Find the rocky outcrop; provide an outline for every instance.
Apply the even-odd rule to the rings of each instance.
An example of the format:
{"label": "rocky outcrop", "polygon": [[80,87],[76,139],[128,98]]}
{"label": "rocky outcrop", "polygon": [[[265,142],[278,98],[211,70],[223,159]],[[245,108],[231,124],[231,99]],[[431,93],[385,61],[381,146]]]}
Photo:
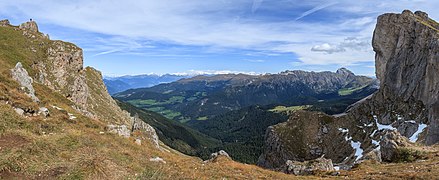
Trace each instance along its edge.
{"label": "rocky outcrop", "polygon": [[126,125],[112,125],[112,124],[107,126],[107,131],[109,131],[111,133],[118,134],[116,135],[122,136],[127,138],[131,136],[131,132],[127,127]]}
{"label": "rocky outcrop", "polygon": [[5,19],[6,20],[0,20],[0,26],[10,26],[10,24],[9,20]]}
{"label": "rocky outcrop", "polygon": [[26,69],[25,70],[20,62],[18,62],[15,67],[15,68],[11,70],[11,74],[13,79],[17,81],[20,85],[22,89],[34,102],[38,102],[39,100],[35,95],[35,91],[32,85],[33,81],[33,80],[29,75]]}
{"label": "rocky outcrop", "polygon": [[[26,62],[30,62],[28,65],[30,74],[24,69],[21,63],[18,63],[15,68],[11,70],[11,75],[22,87],[23,91],[31,97],[35,102],[39,102],[32,85],[34,79],[36,83],[44,85],[55,92],[58,93],[71,101],[70,106],[78,112],[67,112],[68,119],[72,121],[80,119],[76,115],[81,114],[90,118],[95,119],[107,124],[107,131],[126,137],[131,137],[134,131],[139,131],[141,134],[138,139],[144,139],[152,142],[155,146],[159,147],[159,141],[156,132],[152,127],[140,120],[132,120],[129,113],[120,109],[120,108],[108,93],[106,88],[103,82],[102,75],[99,71],[89,67],[83,68],[83,53],[82,49],[73,44],[61,41],[54,41],[48,40],[46,36],[39,32],[37,23],[32,21],[21,24],[19,28],[13,27],[15,31],[21,31],[23,36],[33,42],[37,42],[39,47],[29,47],[31,52],[35,53],[31,60]],[[50,115],[49,110],[43,107],[35,110],[29,110],[17,107],[16,112],[23,115],[30,115],[35,116],[39,114],[45,117]],[[5,26],[9,25],[8,21],[1,21],[0,23]],[[63,109],[53,106],[56,109]]]}
{"label": "rocky outcrop", "polygon": [[50,114],[49,110],[45,107],[40,107],[38,113],[39,114],[44,116],[42,117],[46,117],[50,116]]}
{"label": "rocky outcrop", "polygon": [[286,163],[283,171],[288,174],[301,175],[313,175],[319,172],[331,171],[335,171],[332,161],[330,159],[326,159],[322,157],[314,160],[302,162],[288,160]]}
{"label": "rocky outcrop", "polygon": [[38,70],[37,78],[39,82],[59,92],[83,109],[86,109],[86,107],[88,96],[88,87],[86,84],[85,73],[83,70],[83,59],[82,50],[75,45],[59,41],[52,41],[47,50],[47,61],[43,61],[39,62],[36,66]]}
{"label": "rocky outcrop", "polygon": [[159,140],[159,139],[155,130],[152,126],[146,123],[139,118],[137,114],[133,117],[132,118],[132,131],[133,133],[137,131],[138,131],[141,133],[141,137],[137,134],[139,140],[144,139],[146,139],[150,141],[156,148],[160,149]]}
{"label": "rocky outcrop", "polygon": [[387,14],[380,16],[374,33],[373,44],[374,51],[376,52],[376,70],[377,76],[381,81],[381,92],[384,98],[398,100],[393,106],[399,106],[410,101],[417,101],[426,109],[426,113],[422,115],[425,120],[424,123],[430,124],[426,138],[426,144],[433,144],[439,141],[439,112],[435,111],[439,106],[438,100],[439,96],[439,40],[439,24],[428,18],[427,14],[419,11],[414,13],[407,10],[400,14]]}
{"label": "rocky outcrop", "polygon": [[269,127],[266,132],[264,147],[264,153],[259,157],[258,164],[260,166],[271,169],[277,169],[283,166],[288,160],[297,161],[306,161],[313,160],[322,156],[323,154],[327,158],[339,163],[347,159],[346,156],[355,158],[356,149],[352,147],[352,136],[347,129],[339,128],[341,125],[334,117],[318,112],[298,111],[296,112],[292,112],[287,122],[282,123]]}
{"label": "rocky outcrop", "polygon": [[[400,14],[386,14],[379,16],[373,39],[373,47],[376,54],[376,71],[380,84],[380,89],[371,96],[350,107],[346,113],[328,118],[328,122],[334,122],[327,125],[329,130],[328,139],[333,139],[332,144],[316,144],[321,133],[315,129],[321,128],[321,124],[315,123],[319,113],[312,113],[304,116],[303,112],[297,112],[292,114],[291,122],[277,125],[267,131],[265,152],[261,156],[259,165],[271,168],[279,168],[280,164],[289,160],[302,161],[312,159],[309,152],[322,152],[326,158],[330,159],[337,164],[350,165],[363,159],[374,158],[379,150],[381,158],[386,161],[391,157],[396,145],[401,146],[402,141],[394,134],[401,134],[413,142],[424,142],[429,145],[439,142],[439,29],[439,24],[428,18],[428,14],[421,12],[413,13],[407,10]],[[331,134],[332,129],[338,129],[345,138],[345,142],[349,143],[351,147],[346,148],[345,143],[339,142],[340,134]],[[391,133],[386,133],[387,130],[396,130]],[[340,147],[336,149],[327,148],[333,146]],[[312,135],[317,138],[305,138]],[[344,74],[347,72],[341,71],[339,73]],[[290,146],[296,149],[286,148]]]}
{"label": "rocky outcrop", "polygon": [[31,21],[26,22],[21,24],[19,27],[20,29],[34,32],[39,32],[37,23],[36,22],[31,20]]}

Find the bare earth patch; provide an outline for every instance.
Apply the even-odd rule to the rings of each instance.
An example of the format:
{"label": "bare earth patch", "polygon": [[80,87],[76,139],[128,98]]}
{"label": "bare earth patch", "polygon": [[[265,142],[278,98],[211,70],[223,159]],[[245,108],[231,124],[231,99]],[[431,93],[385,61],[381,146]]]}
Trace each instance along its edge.
{"label": "bare earth patch", "polygon": [[29,141],[23,137],[18,135],[3,135],[1,136],[0,137],[0,151],[7,149],[17,148],[22,146],[28,143],[29,143]]}

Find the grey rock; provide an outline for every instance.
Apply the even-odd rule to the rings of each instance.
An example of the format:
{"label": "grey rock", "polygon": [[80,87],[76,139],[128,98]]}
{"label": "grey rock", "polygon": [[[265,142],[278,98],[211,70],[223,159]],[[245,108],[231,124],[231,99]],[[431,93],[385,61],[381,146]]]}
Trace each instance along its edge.
{"label": "grey rock", "polygon": [[210,159],[205,161],[206,162],[217,162],[218,158],[220,157],[224,157],[228,159],[231,159],[227,152],[223,150],[220,150],[220,151],[213,153],[210,155]]}
{"label": "grey rock", "polygon": [[82,49],[78,48],[77,46],[59,41],[52,41],[47,51],[47,62],[40,61],[36,66],[39,73],[37,79],[43,84],[54,90],[58,91],[77,105],[83,110],[87,110],[87,101],[90,95],[88,86],[86,82],[85,72],[83,70],[83,58]]}
{"label": "grey rock", "polygon": [[380,143],[380,147],[381,157],[382,161],[391,162],[392,162],[399,148],[403,147],[407,147],[410,146],[409,140],[396,131],[394,130],[386,130],[383,135]]}
{"label": "grey rock", "polygon": [[135,139],[135,143],[138,145],[141,145],[142,144],[142,140],[140,139]]}
{"label": "grey rock", "polygon": [[[352,142],[360,143],[363,151],[363,159],[370,158],[377,158],[377,152],[373,152],[376,147],[376,141],[380,144],[380,153],[383,161],[390,161],[397,148],[406,145],[407,139],[403,136],[410,137],[417,130],[420,123],[428,125],[426,133],[422,133],[418,142],[424,142],[428,145],[436,144],[439,140],[439,24],[428,18],[428,14],[421,12],[412,13],[406,9],[403,13],[399,14],[390,13],[379,16],[374,33],[372,45],[376,55],[375,63],[376,67],[376,75],[379,81],[379,90],[372,95],[349,107],[346,113],[341,116],[334,116],[326,118],[326,122],[332,122],[327,125],[329,132],[323,136],[319,130],[323,121],[316,121],[318,113],[310,114],[299,112],[294,112],[286,123],[282,123],[267,129],[263,154],[259,158],[258,165],[273,169],[279,168],[286,160],[302,161],[312,159],[312,155],[316,155],[315,147],[320,147],[327,158],[338,164],[349,166],[356,162],[354,151],[350,146]],[[344,133],[334,134],[332,130],[340,127],[348,131]],[[386,129],[394,129],[398,129],[404,136],[394,132],[386,132]],[[346,70],[342,69],[336,73],[350,75]],[[406,120],[412,120],[417,123],[411,124]],[[338,140],[340,135],[347,139]],[[328,142],[325,138],[333,140]],[[321,144],[314,144],[321,141]]]}
{"label": "grey rock", "polygon": [[285,173],[297,175],[312,175],[316,173],[318,171],[335,171],[332,161],[330,159],[326,159],[322,157],[314,160],[313,160],[302,162],[288,160],[285,165],[284,170]]}
{"label": "grey rock", "polygon": [[35,32],[39,32],[37,23],[34,21],[30,21],[28,22],[23,23],[18,27],[21,29],[30,31]]}
{"label": "grey rock", "polygon": [[326,134],[329,132],[327,127],[325,126],[323,126],[322,131],[325,135]]}
{"label": "grey rock", "polygon": [[381,150],[379,149],[375,149],[369,152],[364,154],[364,155],[360,160],[360,161],[365,160],[372,160],[378,162],[382,162],[381,154]]}
{"label": "grey rock", "polygon": [[[283,166],[288,160],[301,162],[315,159],[325,155],[326,158],[339,163],[346,159],[346,155],[354,154],[355,150],[351,146],[350,141],[346,141],[347,135],[342,133],[338,130],[340,126],[336,122],[333,117],[320,112],[296,111],[291,114],[287,122],[282,123],[269,127],[266,132],[263,152],[259,158],[257,164],[259,166],[270,169],[278,169]],[[327,128],[325,135],[323,134],[322,126]]]}
{"label": "grey rock", "polygon": [[17,81],[21,86],[22,88],[31,99],[35,102],[39,102],[39,100],[35,95],[35,91],[32,85],[33,81],[33,80],[29,75],[26,69],[25,70],[20,62],[18,62],[15,67],[15,68],[11,70],[11,74],[13,79]]}
{"label": "grey rock", "polygon": [[120,136],[126,137],[126,138],[130,137],[131,133],[131,132],[127,127],[126,125],[107,125],[107,131],[109,131],[111,133],[118,134]]}
{"label": "grey rock", "polygon": [[141,133],[145,135],[140,138],[145,138],[152,142],[152,143],[156,148],[160,149],[159,139],[157,134],[154,128],[140,119],[137,114],[133,117],[132,118],[132,131],[138,131],[143,132]]}
{"label": "grey rock", "polygon": [[44,117],[48,117],[50,115],[49,111],[46,107],[43,107],[39,108],[38,114],[40,114],[44,116]]}
{"label": "grey rock", "polygon": [[428,18],[428,14],[418,11],[415,14],[407,10],[400,14],[395,14],[389,13],[378,17],[378,22],[374,33],[373,44],[374,51],[376,52],[376,73],[381,82],[382,93],[384,98],[397,100],[398,98],[399,103],[393,106],[400,106],[409,101],[420,102],[428,113],[422,115],[430,125],[426,138],[426,144],[433,144],[439,141],[439,127],[434,125],[439,123],[438,114],[434,109],[439,99],[439,71],[436,70],[439,68],[439,43],[438,24]]}
{"label": "grey rock", "polygon": [[14,108],[15,112],[21,116],[23,116],[25,112],[23,109],[19,108]]}
{"label": "grey rock", "polygon": [[5,19],[6,20],[0,20],[0,26],[4,26],[2,27],[6,26],[10,26],[10,24],[9,20]]}
{"label": "grey rock", "polygon": [[404,121],[399,125],[397,129],[400,134],[408,138],[410,137],[418,130],[419,124],[413,121]]}
{"label": "grey rock", "polygon": [[150,158],[150,160],[148,161],[155,162],[166,164],[166,160],[165,162],[162,158],[158,157],[153,157],[155,158]]}

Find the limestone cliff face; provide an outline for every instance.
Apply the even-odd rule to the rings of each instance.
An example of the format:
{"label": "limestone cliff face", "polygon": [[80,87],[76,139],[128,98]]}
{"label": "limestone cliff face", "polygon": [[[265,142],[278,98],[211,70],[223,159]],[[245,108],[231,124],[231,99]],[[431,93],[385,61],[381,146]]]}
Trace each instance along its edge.
{"label": "limestone cliff face", "polygon": [[37,78],[39,82],[59,92],[65,96],[76,104],[81,108],[86,110],[87,101],[88,97],[88,87],[86,84],[86,80],[85,73],[83,69],[83,60],[82,49],[72,44],[59,41],[51,41],[47,49],[47,61],[41,61],[37,64],[37,68],[39,73]]}
{"label": "limestone cliff face", "polygon": [[26,22],[17,27],[9,24],[9,21],[5,20],[0,22],[1,25],[12,28],[16,31],[18,31],[31,41],[36,43],[33,45],[29,44],[32,53],[37,54],[29,65],[30,75],[35,82],[42,84],[59,93],[74,103],[73,108],[79,112],[91,118],[97,119],[110,124],[121,125],[125,125],[130,128],[132,124],[130,114],[120,109],[110,95],[109,95],[103,82],[101,73],[93,68],[83,68],[83,53],[82,49],[71,43],[56,40],[56,41],[49,40],[47,36],[38,31],[38,26],[35,21]]}
{"label": "limestone cliff face", "polygon": [[430,124],[426,141],[427,144],[433,144],[439,141],[439,112],[436,111],[439,107],[438,101],[439,93],[439,24],[428,18],[428,14],[418,11],[413,14],[409,11],[405,11],[401,14],[386,14],[379,17],[373,40],[373,47],[376,54],[376,59],[377,77],[381,80],[382,94],[384,99],[397,99],[403,102],[416,101],[420,101],[427,111],[427,122]]}
{"label": "limestone cliff face", "polygon": [[[340,132],[324,135],[333,140],[329,143],[315,143],[318,138],[301,138],[307,137],[311,134],[317,137],[322,134],[315,130],[323,127],[321,123],[309,123],[319,121],[320,117],[315,113],[308,115],[300,115],[304,112],[296,112],[292,114],[293,118],[284,124],[280,124],[268,129],[266,138],[265,151],[261,156],[259,164],[266,167],[276,168],[288,160],[308,160],[313,158],[311,149],[321,149],[324,155],[337,164],[344,165],[349,165],[364,158],[366,154],[380,149],[380,144],[384,130],[396,130],[402,135],[408,138],[413,142],[420,142],[430,145],[439,142],[439,104],[438,100],[439,92],[439,24],[428,18],[428,14],[421,12],[413,13],[407,10],[400,14],[386,14],[379,16],[373,38],[373,47],[376,54],[376,69],[377,77],[380,81],[380,88],[377,92],[352,106],[345,114],[329,118],[328,132],[335,130]],[[309,128],[298,128],[300,124],[308,123]],[[339,141],[340,136],[345,136],[344,142]],[[284,147],[295,146],[293,150]],[[338,149],[331,148],[339,145]],[[282,129],[291,129],[283,132]]]}

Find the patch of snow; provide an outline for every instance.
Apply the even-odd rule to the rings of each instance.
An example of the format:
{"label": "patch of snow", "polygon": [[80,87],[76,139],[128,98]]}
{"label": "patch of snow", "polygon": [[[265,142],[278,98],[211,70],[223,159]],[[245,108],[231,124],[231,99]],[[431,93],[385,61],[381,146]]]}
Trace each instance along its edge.
{"label": "patch of snow", "polygon": [[396,128],[394,128],[391,124],[389,125],[380,124],[378,121],[378,119],[376,115],[373,115],[373,117],[377,125],[379,131],[380,130],[387,129],[392,130],[396,130]]}
{"label": "patch of snow", "polygon": [[412,120],[409,120],[404,122],[410,123],[417,124],[416,121]]}
{"label": "patch of snow", "polygon": [[[363,149],[361,147],[361,142],[352,140],[352,137],[348,136],[345,136],[345,140],[348,141],[350,141],[351,145],[351,146],[355,151],[356,161],[360,159],[361,158],[363,153]],[[348,129],[342,128],[338,128],[339,131],[343,133],[348,133],[349,131]]]}
{"label": "patch of snow", "polygon": [[361,144],[360,142],[356,142],[352,140],[351,139],[351,143],[352,149],[353,147],[355,151],[356,161],[360,159],[361,158],[363,153],[363,149],[361,148]]}
{"label": "patch of snow", "polygon": [[379,143],[381,143],[372,139],[372,144],[378,147],[375,149],[380,150],[380,146]]}
{"label": "patch of snow", "polygon": [[368,124],[364,123],[366,124],[363,124],[363,126],[368,127],[372,127],[373,126],[373,122],[372,122]]}
{"label": "patch of snow", "polygon": [[425,124],[421,124],[423,123],[419,124],[417,131],[408,139],[412,142],[416,142],[418,139],[419,134],[423,132],[423,130],[428,126]]}
{"label": "patch of snow", "polygon": [[398,121],[404,119],[400,116],[402,115],[396,114],[397,118]]}
{"label": "patch of snow", "polygon": [[338,128],[338,129],[340,132],[345,133],[349,132],[349,130],[345,128]]}
{"label": "patch of snow", "polygon": [[378,130],[374,130],[370,136],[368,137],[373,137],[377,131]]}
{"label": "patch of snow", "polygon": [[334,169],[337,171],[341,170],[340,169],[340,167],[338,166],[334,166]]}

